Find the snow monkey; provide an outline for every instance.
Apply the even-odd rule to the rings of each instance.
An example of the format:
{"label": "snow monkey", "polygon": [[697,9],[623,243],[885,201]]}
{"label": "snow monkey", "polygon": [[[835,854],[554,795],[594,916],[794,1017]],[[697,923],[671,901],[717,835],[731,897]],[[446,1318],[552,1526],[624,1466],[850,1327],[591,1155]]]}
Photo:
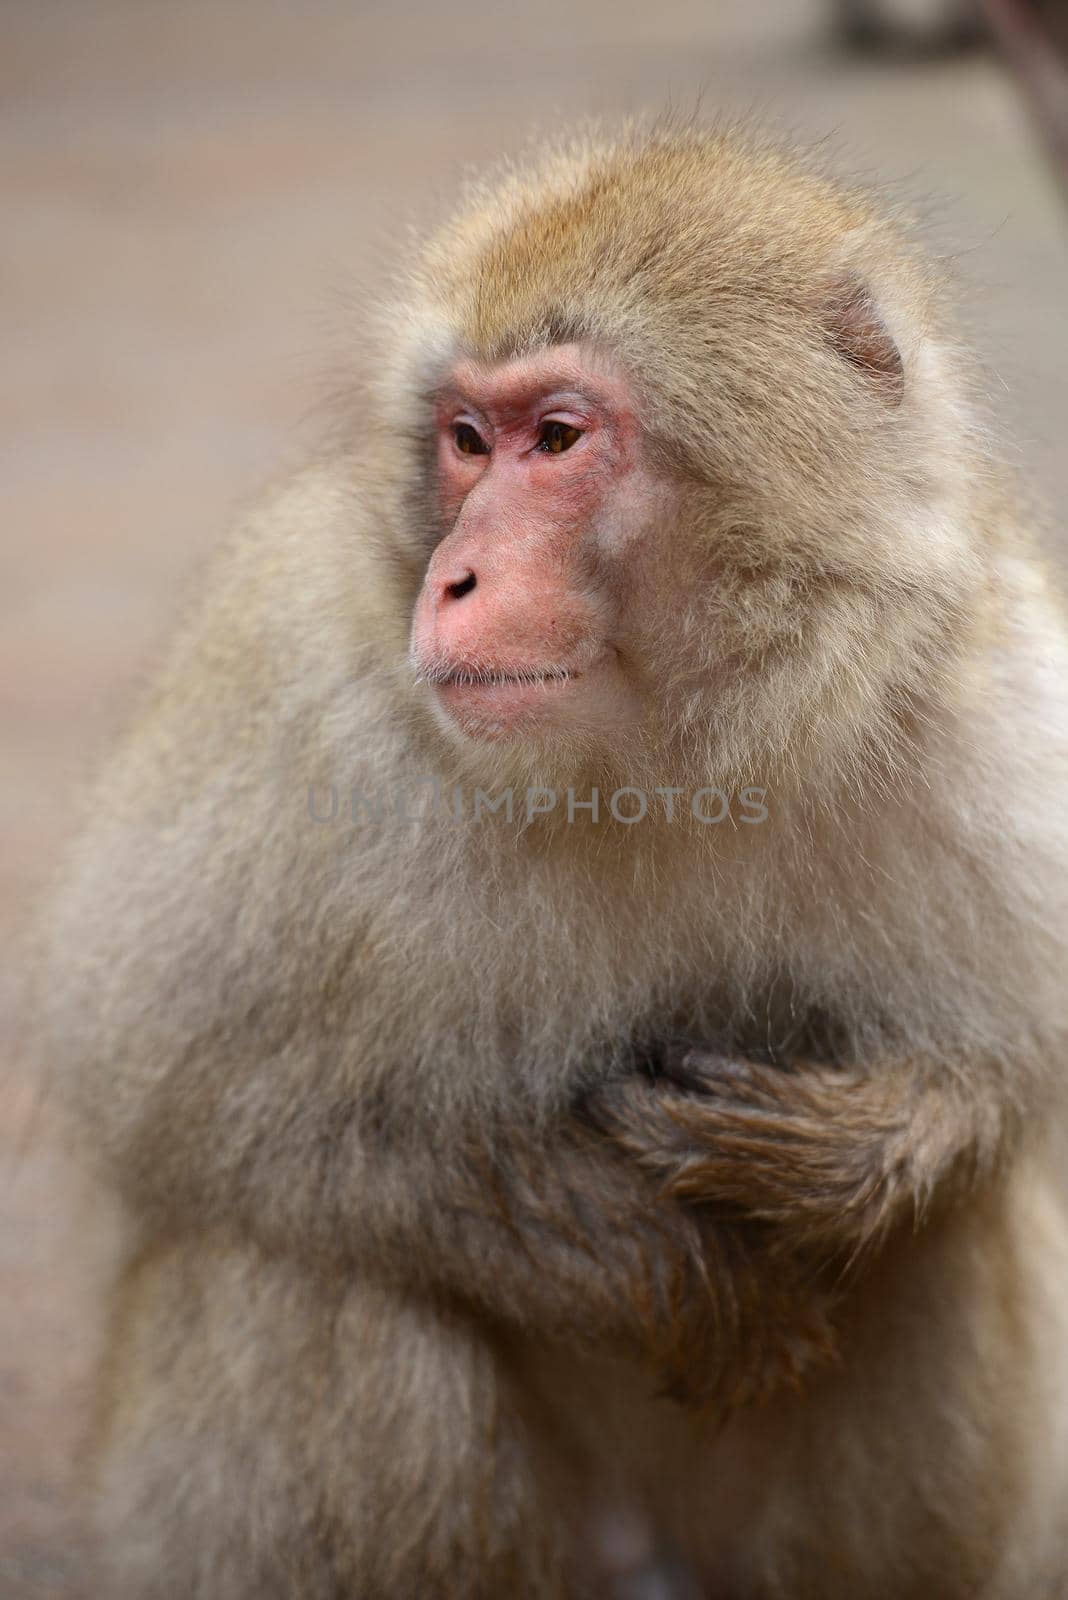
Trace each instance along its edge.
{"label": "snow monkey", "polygon": [[940,273],[897,220],[801,155],[747,131],[660,125],[576,139],[469,191],[457,216],[422,246],[369,335],[365,382],[316,455],[236,529],[104,778],[48,920],[46,1047],[61,1098],[129,1221],[94,1425],[93,1488],[114,1595],[129,1600],[535,1600],[628,1596],[1031,1600],[1068,1594],[1068,1230],[1063,1142],[1068,1022],[1068,654],[1063,613],[946,314]]}

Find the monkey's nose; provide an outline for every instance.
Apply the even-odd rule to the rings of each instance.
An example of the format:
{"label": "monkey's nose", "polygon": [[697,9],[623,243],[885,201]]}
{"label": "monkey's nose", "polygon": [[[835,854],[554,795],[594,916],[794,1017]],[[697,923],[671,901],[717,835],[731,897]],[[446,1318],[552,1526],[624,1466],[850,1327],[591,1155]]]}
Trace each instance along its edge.
{"label": "monkey's nose", "polygon": [[455,601],[460,600],[475,589],[477,582],[476,574],[469,569],[465,569],[462,574],[442,584],[441,602]]}

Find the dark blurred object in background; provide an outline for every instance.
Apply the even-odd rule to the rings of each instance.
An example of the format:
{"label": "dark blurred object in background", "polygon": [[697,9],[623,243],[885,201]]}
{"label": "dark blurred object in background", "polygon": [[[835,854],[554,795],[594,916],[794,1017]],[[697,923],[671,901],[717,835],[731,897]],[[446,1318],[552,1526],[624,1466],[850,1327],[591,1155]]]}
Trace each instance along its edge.
{"label": "dark blurred object in background", "polygon": [[850,50],[872,57],[885,57],[900,61],[949,56],[991,38],[1006,59],[1038,123],[1062,186],[1068,189],[1068,0],[831,0],[837,35]]}
{"label": "dark blurred object in background", "polygon": [[840,35],[849,47],[869,54],[920,55],[939,55],[974,46],[984,34],[980,0],[833,0]]}
{"label": "dark blurred object in background", "polygon": [[1026,14],[1030,13],[1036,18],[1045,38],[1064,63],[1068,66],[1068,3],[1064,0],[1016,0],[1016,4],[1010,7],[1000,4],[995,7],[995,11],[1015,10]]}
{"label": "dark blurred object in background", "polygon": [[1012,68],[1040,128],[1062,186],[1068,191],[1068,3],[1064,0],[985,0],[984,13],[993,35]]}

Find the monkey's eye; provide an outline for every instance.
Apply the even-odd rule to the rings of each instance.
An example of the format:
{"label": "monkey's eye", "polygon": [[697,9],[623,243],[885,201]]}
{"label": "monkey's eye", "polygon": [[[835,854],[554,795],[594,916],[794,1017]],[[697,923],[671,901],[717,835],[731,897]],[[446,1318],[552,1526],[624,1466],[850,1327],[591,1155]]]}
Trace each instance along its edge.
{"label": "monkey's eye", "polygon": [[474,427],[467,423],[457,423],[454,429],[454,441],[458,452],[469,455],[489,455],[489,447]]}
{"label": "monkey's eye", "polygon": [[571,448],[582,435],[581,429],[557,420],[551,420],[543,424],[540,432],[538,448],[551,453],[560,453]]}

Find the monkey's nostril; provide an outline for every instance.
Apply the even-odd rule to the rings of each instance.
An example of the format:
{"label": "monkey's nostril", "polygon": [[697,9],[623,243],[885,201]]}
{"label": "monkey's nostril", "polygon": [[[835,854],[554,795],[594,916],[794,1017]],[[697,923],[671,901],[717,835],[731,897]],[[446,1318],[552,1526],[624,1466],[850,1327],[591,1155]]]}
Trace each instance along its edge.
{"label": "monkey's nostril", "polygon": [[476,586],[477,579],[473,572],[468,571],[464,577],[458,581],[446,584],[444,594],[447,599],[459,600],[472,591]]}

